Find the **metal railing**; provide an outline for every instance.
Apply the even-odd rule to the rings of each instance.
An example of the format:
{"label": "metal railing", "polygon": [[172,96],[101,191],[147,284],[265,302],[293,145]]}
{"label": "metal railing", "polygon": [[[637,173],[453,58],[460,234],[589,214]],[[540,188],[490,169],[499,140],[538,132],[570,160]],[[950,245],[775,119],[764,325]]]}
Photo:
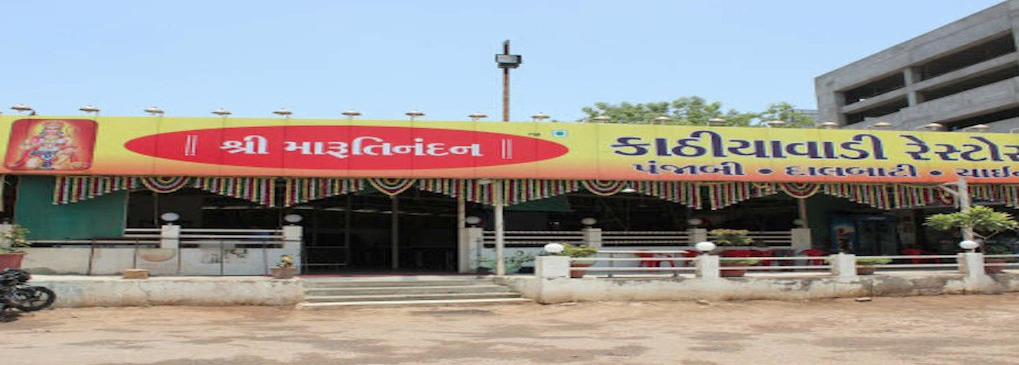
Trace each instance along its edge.
{"label": "metal railing", "polygon": [[[268,274],[269,266],[268,250],[282,248],[285,241],[282,229],[227,229],[183,228],[180,233],[179,240],[180,251],[176,256],[177,272],[182,274],[182,258],[193,250],[212,250],[218,253],[219,275],[226,275],[228,263],[225,257],[229,254],[239,255],[247,254],[249,249],[261,250],[263,274]],[[104,249],[132,249],[131,268],[139,268],[139,250],[160,248],[163,239],[161,228],[126,228],[122,237],[89,239],[49,240],[32,240],[32,248],[88,248],[88,253],[82,257],[87,263],[86,275],[92,275],[97,262],[98,251]]]}
{"label": "metal railing", "polygon": [[688,231],[601,231],[601,241],[603,247],[638,246],[686,246],[694,244],[692,237]]}
{"label": "metal railing", "polygon": [[[603,262],[607,266],[593,266],[586,268],[590,272],[602,273],[594,276],[603,276],[611,278],[619,274],[630,276],[646,276],[650,273],[665,273],[677,278],[681,273],[694,273],[696,258],[683,256],[690,252],[686,250],[676,250],[663,249],[659,250],[600,250],[595,257],[572,258],[571,262],[585,263],[589,261],[592,265]],[[617,264],[624,264],[638,262],[638,266],[617,266]],[[653,263],[654,266],[641,267],[645,263]],[[642,257],[637,255],[655,255],[652,257]],[[627,257],[620,257],[616,255],[624,255]],[[668,263],[667,267],[662,265]]]}
{"label": "metal railing", "polygon": [[[750,231],[747,235],[754,243],[762,243],[768,246],[781,246],[786,247],[792,245],[792,231]],[[709,234],[707,239],[714,242],[717,238],[717,236]]]}
{"label": "metal railing", "polygon": [[1002,269],[1019,269],[1019,254],[995,254],[993,255],[985,255],[985,267],[992,267],[991,271],[998,271]]}
{"label": "metal railing", "polygon": [[[893,269],[948,269],[959,270],[958,256],[954,255],[890,255],[888,256],[856,256],[857,267],[866,266],[872,267],[877,271]],[[888,259],[893,261],[886,264],[868,264],[859,262],[862,260],[878,260],[881,259]]]}
{"label": "metal railing", "polygon": [[[577,245],[584,244],[584,237],[583,232],[579,231],[506,231],[504,234],[505,247],[541,247],[551,242],[566,243]],[[485,231],[483,237],[483,241],[485,248],[492,248],[495,244],[495,231]]]}

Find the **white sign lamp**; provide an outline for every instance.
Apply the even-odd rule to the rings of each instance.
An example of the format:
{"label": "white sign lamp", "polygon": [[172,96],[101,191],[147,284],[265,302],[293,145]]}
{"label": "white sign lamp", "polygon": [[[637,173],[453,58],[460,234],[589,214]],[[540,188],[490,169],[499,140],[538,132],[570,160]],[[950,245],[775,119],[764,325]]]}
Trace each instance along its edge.
{"label": "white sign lamp", "polygon": [[562,252],[565,248],[562,244],[558,243],[550,243],[543,246],[544,251],[550,254],[556,255]]}
{"label": "white sign lamp", "polygon": [[924,125],[914,128],[914,130],[918,130],[922,129],[930,131],[939,131],[943,129],[944,127],[942,124],[938,123],[929,123]]}
{"label": "white sign lamp", "polygon": [[405,113],[410,119],[410,121],[414,121],[417,117],[420,117],[425,115],[426,114],[422,112],[417,110],[412,110]]}
{"label": "white sign lamp", "polygon": [[536,122],[541,122],[545,120],[546,119],[550,118],[550,116],[541,112],[539,112],[531,116],[532,120]]}
{"label": "white sign lamp", "polygon": [[288,214],[283,217],[284,221],[293,225],[298,223],[302,221],[303,219],[302,215],[296,214]]}
{"label": "white sign lamp", "polygon": [[705,255],[716,249],[717,247],[715,244],[709,241],[703,241],[696,244],[695,245],[695,249],[696,249],[700,252]]}
{"label": "white sign lamp", "polygon": [[10,109],[17,111],[19,113],[32,112],[30,113],[34,114],[34,109],[26,105],[20,103],[18,104],[12,105]]}
{"label": "white sign lamp", "polygon": [[479,121],[480,119],[487,118],[487,115],[483,113],[479,112],[475,112],[467,116],[472,120],[470,121]]}
{"label": "white sign lamp", "polygon": [[211,112],[211,113],[224,118],[232,114],[230,111],[224,109],[224,108],[220,108],[218,109]]}
{"label": "white sign lamp", "polygon": [[285,108],[280,108],[276,110],[271,113],[281,116],[282,116],[287,119],[289,119],[293,112]]}
{"label": "white sign lamp", "polygon": [[597,223],[597,219],[596,219],[592,217],[588,217],[581,219],[581,223],[589,228]]}
{"label": "white sign lamp", "polygon": [[970,253],[973,253],[978,246],[979,248],[979,243],[976,242],[971,240],[964,240],[959,243],[959,247],[965,250]]}
{"label": "white sign lamp", "polygon": [[876,122],[870,126],[870,129],[887,129],[891,127],[891,124],[887,122]]}
{"label": "white sign lamp", "polygon": [[355,110],[347,110],[342,113],[342,115],[346,116],[348,120],[352,120],[356,117],[361,115],[361,113]]}
{"label": "white sign lamp", "polygon": [[465,218],[465,223],[473,227],[478,225],[481,221],[480,217],[474,216],[469,216]]}
{"label": "white sign lamp", "polygon": [[990,128],[991,127],[985,124],[978,124],[976,125],[975,125],[963,128],[964,131],[971,132],[987,132]]}
{"label": "white sign lamp", "polygon": [[160,214],[160,219],[168,223],[168,224],[172,224],[176,221],[180,219],[180,215],[178,213],[172,212],[168,212],[161,215]]}
{"label": "white sign lamp", "polygon": [[153,116],[161,116],[165,113],[164,112],[163,110],[156,106],[152,106],[143,110],[145,112]]}
{"label": "white sign lamp", "polygon": [[100,109],[94,106],[90,105],[86,105],[84,106],[79,108],[79,110],[86,113],[87,114],[93,114],[94,116],[98,116]]}

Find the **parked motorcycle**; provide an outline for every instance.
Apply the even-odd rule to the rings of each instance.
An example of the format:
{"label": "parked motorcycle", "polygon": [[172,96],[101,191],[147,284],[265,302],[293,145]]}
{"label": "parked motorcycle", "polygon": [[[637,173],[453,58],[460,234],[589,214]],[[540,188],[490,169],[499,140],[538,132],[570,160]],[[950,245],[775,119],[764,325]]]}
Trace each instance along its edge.
{"label": "parked motorcycle", "polygon": [[27,283],[31,278],[31,274],[23,270],[11,269],[4,269],[0,274],[0,313],[11,308],[27,312],[40,310],[51,306],[56,299],[56,294],[51,290],[45,287],[28,285]]}

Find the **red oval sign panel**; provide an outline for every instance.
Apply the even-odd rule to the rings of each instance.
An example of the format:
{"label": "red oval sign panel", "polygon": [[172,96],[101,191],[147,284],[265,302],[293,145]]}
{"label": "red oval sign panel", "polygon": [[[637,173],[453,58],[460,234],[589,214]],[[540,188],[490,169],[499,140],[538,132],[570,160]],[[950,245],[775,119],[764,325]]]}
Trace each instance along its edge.
{"label": "red oval sign panel", "polygon": [[561,156],[568,152],[568,148],[560,144],[535,138],[496,133],[446,129],[370,126],[267,126],[253,127],[191,130],[145,136],[128,141],[125,148],[143,155],[182,161],[232,166],[303,169],[400,170],[478,167],[515,164],[545,160]]}

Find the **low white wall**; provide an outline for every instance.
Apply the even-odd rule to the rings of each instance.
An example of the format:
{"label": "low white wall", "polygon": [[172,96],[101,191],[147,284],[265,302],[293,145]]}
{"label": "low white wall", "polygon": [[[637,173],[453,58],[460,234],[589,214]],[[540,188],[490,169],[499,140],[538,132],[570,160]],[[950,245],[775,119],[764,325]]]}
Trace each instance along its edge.
{"label": "low white wall", "polygon": [[645,301],[668,300],[752,300],[756,299],[793,300],[871,296],[905,296],[1004,292],[1009,291],[1019,291],[1019,275],[1011,274],[995,275],[992,281],[974,283],[961,274],[926,273],[909,276],[901,275],[890,276],[879,275],[845,279],[834,277],[767,278],[671,279],[648,279],[560,278],[542,279],[534,277],[506,277],[500,281],[520,292],[523,296],[545,304],[579,301]]}
{"label": "low white wall", "polygon": [[53,290],[58,295],[54,307],[134,306],[167,305],[223,306],[234,305],[278,306],[293,305],[303,301],[303,281],[299,279],[278,280],[264,277],[219,277],[215,278],[195,277],[169,277],[142,279],[123,279],[116,277],[91,277],[35,275],[30,283],[47,287]]}
{"label": "low white wall", "polygon": [[22,264],[24,269],[35,274],[85,275],[119,275],[126,269],[137,268],[149,270],[152,276],[170,275],[268,275],[268,269],[276,264],[282,255],[291,255],[299,266],[301,258],[298,245],[287,245],[282,248],[263,249],[259,248],[221,250],[204,248],[181,248],[179,258],[176,250],[169,248],[90,248],[86,247],[28,248]]}

